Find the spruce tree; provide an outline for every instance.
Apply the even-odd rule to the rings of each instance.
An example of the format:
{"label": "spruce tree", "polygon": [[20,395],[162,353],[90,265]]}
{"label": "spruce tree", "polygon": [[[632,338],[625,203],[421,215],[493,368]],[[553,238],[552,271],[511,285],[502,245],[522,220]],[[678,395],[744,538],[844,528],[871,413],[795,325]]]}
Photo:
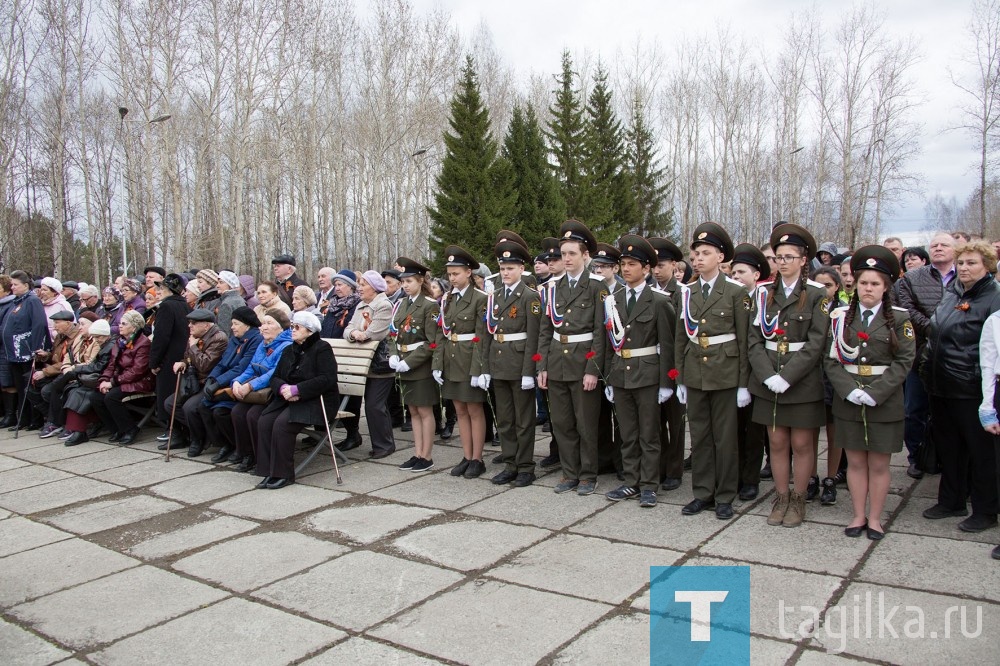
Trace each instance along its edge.
{"label": "spruce tree", "polygon": [[562,53],[562,69],[556,80],[558,87],[555,91],[555,103],[548,109],[552,118],[545,133],[556,164],[556,174],[559,181],[561,195],[565,203],[567,216],[577,218],[586,222],[587,212],[583,207],[583,200],[586,189],[586,179],[583,172],[584,152],[583,144],[584,126],[583,108],[579,89],[574,86],[574,73],[572,69],[572,60],[568,50]]}
{"label": "spruce tree", "polygon": [[436,274],[441,274],[445,261],[443,250],[448,244],[457,244],[467,249],[481,262],[492,261],[492,252],[496,233],[510,220],[515,199],[508,166],[498,158],[498,146],[491,133],[489,111],[483,104],[472,57],[467,56],[458,90],[451,103],[450,132],[444,132],[446,153],[437,182],[434,206],[428,209],[432,222],[429,243],[432,253],[431,266]]}
{"label": "spruce tree", "polygon": [[554,235],[559,226],[566,219],[566,207],[561,195],[558,181],[548,160],[548,153],[540,127],[533,109],[515,106],[502,150],[502,157],[508,164],[515,196],[515,202],[508,228],[519,233],[533,250],[539,249],[542,238]]}
{"label": "spruce tree", "polygon": [[671,237],[674,233],[673,216],[673,209],[668,206],[670,186],[656,156],[656,145],[652,129],[648,126],[640,99],[636,99],[633,104],[631,124],[626,134],[627,146],[627,168],[631,174],[633,190],[638,211],[639,224],[634,233],[645,236]]}

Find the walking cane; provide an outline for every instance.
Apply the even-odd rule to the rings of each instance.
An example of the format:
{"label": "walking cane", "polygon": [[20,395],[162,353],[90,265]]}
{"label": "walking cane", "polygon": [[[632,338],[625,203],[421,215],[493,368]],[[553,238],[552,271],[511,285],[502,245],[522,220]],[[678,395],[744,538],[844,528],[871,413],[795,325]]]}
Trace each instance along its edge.
{"label": "walking cane", "polygon": [[172,434],[180,384],[183,373],[177,373],[175,389],[175,393],[173,394],[174,400],[172,404],[169,427],[167,445],[166,449],[165,462],[170,462],[170,457]]}
{"label": "walking cane", "polygon": [[323,396],[321,393],[320,398],[322,411],[327,438],[329,443],[334,464],[337,481],[338,486],[343,483],[339,469],[336,453],[332,439],[327,412]]}
{"label": "walking cane", "polygon": [[[28,401],[27,394],[26,391],[20,408],[16,425],[18,427],[15,431],[15,440],[19,439],[19,434],[22,427],[22,422],[24,415],[24,411]],[[32,359],[31,368],[29,372],[29,378],[28,387],[34,386],[34,378],[33,376],[35,369],[37,359],[33,356]]]}

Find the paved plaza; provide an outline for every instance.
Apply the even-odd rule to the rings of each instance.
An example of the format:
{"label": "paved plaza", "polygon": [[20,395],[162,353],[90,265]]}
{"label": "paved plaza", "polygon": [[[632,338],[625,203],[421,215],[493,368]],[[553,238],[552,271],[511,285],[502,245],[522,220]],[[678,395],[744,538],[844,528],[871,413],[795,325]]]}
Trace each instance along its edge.
{"label": "paved plaza", "polygon": [[[1000,530],[967,535],[956,528],[958,520],[926,521],[919,514],[935,501],[938,476],[915,482],[905,474],[905,455],[895,456],[884,542],[845,538],[841,532],[850,515],[848,491],[842,487],[836,507],[808,504],[806,524],[796,530],[765,525],[774,489],[765,481],[759,500],[736,505],[737,517],[720,522],[711,511],[683,518],[679,508],[691,499],[689,475],[680,490],[660,493],[658,507],[640,510],[636,501],[611,503],[600,494],[618,486],[615,476],[601,476],[595,496],[554,495],[559,471],[549,471],[530,488],[491,485],[494,464],[480,480],[453,479],[447,470],[462,458],[457,438],[434,447],[434,471],[417,475],[396,468],[412,454],[412,439],[397,430],[397,453],[380,461],[366,461],[367,444],[351,452],[338,486],[329,455],[318,457],[292,487],[275,491],[252,489],[258,478],[182,454],[166,464],[148,428],[140,443],[126,449],[99,440],[68,448],[56,439],[0,432],[0,659],[3,664],[213,664],[544,664],[649,663],[650,565],[751,565],[752,662],[766,664],[905,663],[996,663],[1000,640],[1000,564],[989,557]],[[548,452],[548,438],[538,429],[536,459]],[[499,450],[487,447],[488,462]]]}

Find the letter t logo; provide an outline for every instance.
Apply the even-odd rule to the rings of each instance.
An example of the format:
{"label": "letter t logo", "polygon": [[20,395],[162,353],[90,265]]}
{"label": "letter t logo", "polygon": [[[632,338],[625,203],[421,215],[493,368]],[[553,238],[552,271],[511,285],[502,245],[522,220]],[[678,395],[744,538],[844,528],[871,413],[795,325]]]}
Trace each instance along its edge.
{"label": "letter t logo", "polygon": [[728,591],[685,591],[679,590],[674,592],[674,601],[680,603],[689,603],[691,607],[691,617],[690,638],[691,642],[711,642],[711,604],[724,601],[728,595]]}

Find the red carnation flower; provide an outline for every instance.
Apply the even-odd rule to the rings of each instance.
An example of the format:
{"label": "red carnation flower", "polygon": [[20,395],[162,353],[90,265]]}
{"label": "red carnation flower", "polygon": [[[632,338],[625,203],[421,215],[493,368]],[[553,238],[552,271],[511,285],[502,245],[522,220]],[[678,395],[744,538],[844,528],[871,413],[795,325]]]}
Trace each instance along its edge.
{"label": "red carnation flower", "polygon": [[863,332],[859,332],[857,335],[859,340],[864,341],[865,341],[869,340],[869,336],[867,333]]}
{"label": "red carnation flower", "polygon": [[969,310],[971,306],[968,302],[962,302],[956,306],[955,307],[956,310],[959,310],[964,312]]}
{"label": "red carnation flower", "polygon": [[437,344],[432,342],[432,343],[429,344],[429,348],[432,349],[432,350],[437,348]]}
{"label": "red carnation flower", "polygon": [[394,331],[390,331],[389,333],[390,337],[395,337],[399,334],[398,333]]}
{"label": "red carnation flower", "polygon": [[668,373],[668,377],[672,380],[676,380],[679,376],[679,371],[675,368],[671,369]]}
{"label": "red carnation flower", "polygon": [[588,361],[596,356],[596,352],[592,350],[586,353],[585,357]]}
{"label": "red carnation flower", "polygon": [[478,336],[474,336],[472,339],[473,344],[474,343],[476,343],[480,342],[480,338]]}
{"label": "red carnation flower", "polygon": [[532,357],[532,361],[536,363],[541,362],[542,358],[541,354],[537,353],[535,353]]}
{"label": "red carnation flower", "polygon": [[777,335],[783,335],[785,334],[785,330],[780,328],[778,328],[773,332]]}

